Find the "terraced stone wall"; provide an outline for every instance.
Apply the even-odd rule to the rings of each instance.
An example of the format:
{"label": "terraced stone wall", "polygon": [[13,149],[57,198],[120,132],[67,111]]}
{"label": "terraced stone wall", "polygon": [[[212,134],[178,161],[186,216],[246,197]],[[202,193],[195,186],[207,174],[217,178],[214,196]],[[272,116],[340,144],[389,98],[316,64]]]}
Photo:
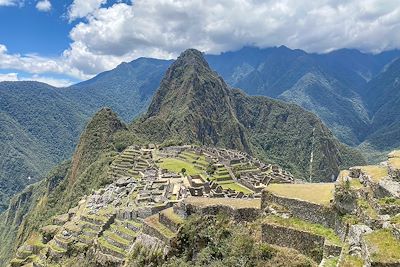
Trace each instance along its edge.
{"label": "terraced stone wall", "polygon": [[321,262],[323,255],[323,250],[325,239],[324,237],[307,232],[285,227],[280,226],[272,224],[262,224],[262,242],[279,246],[287,247],[292,248],[297,250],[301,253],[313,259],[317,263]]}
{"label": "terraced stone wall", "polygon": [[296,199],[287,198],[275,195],[267,191],[263,191],[262,194],[261,205],[261,209],[265,209],[268,205],[274,203],[286,207],[290,212],[294,216],[301,219],[314,223],[320,224],[333,229],[341,238],[345,237],[347,230],[347,226],[341,221],[340,217],[334,208]]}
{"label": "terraced stone wall", "polygon": [[257,208],[234,208],[229,206],[221,205],[197,206],[193,205],[189,203],[181,203],[180,207],[175,207],[174,211],[178,214],[186,214],[186,216],[193,214],[198,214],[202,216],[205,215],[216,215],[222,213],[227,215],[236,221],[240,222],[245,221],[253,221],[261,214],[261,210]]}

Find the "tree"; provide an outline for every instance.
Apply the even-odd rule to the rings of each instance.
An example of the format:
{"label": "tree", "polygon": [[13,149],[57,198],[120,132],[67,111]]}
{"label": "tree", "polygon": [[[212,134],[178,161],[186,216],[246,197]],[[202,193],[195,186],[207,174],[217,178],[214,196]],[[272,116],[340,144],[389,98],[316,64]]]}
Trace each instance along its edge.
{"label": "tree", "polygon": [[185,169],[187,168],[182,168],[181,171],[182,174],[185,175],[187,170]]}

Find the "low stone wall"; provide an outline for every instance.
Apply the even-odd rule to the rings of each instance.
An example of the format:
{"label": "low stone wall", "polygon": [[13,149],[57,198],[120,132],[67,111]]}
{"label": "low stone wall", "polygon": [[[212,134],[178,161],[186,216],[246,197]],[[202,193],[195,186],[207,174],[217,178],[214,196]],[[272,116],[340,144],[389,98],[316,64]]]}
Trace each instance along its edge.
{"label": "low stone wall", "polygon": [[292,248],[309,257],[313,259],[315,262],[320,263],[323,258],[323,250],[325,238],[311,233],[277,225],[273,224],[262,224],[262,242],[274,245],[285,247]]}
{"label": "low stone wall", "polygon": [[338,217],[335,211],[331,208],[309,202],[296,199],[287,198],[275,195],[265,190],[262,192],[261,208],[264,209],[270,204],[275,203],[282,206],[286,207],[292,215],[299,218],[310,222],[315,223],[321,224],[327,227],[335,228]]}
{"label": "low stone wall", "polygon": [[198,214],[202,216],[205,215],[216,215],[222,213],[227,215],[235,220],[240,222],[243,221],[254,221],[260,214],[262,210],[255,208],[234,208],[230,206],[220,205],[197,206],[189,203],[182,203],[177,209],[176,213],[180,215],[185,214],[184,216],[188,216],[194,214]]}
{"label": "low stone wall", "polygon": [[172,240],[161,233],[156,229],[146,223],[143,224],[142,233],[156,238],[162,241],[167,245],[169,246],[170,245]]}
{"label": "low stone wall", "polygon": [[175,222],[169,218],[162,212],[160,212],[159,217],[159,221],[168,228],[172,231],[174,232],[178,232],[179,228],[180,228],[180,224],[179,224]]}

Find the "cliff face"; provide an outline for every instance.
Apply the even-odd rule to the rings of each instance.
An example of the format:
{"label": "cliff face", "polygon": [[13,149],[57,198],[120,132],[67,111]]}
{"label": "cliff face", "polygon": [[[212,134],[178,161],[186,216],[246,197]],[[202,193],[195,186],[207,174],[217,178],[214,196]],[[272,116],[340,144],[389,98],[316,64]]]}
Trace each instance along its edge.
{"label": "cliff face", "polygon": [[340,143],[317,117],[296,105],[285,103],[265,97],[251,97],[246,95],[239,90],[233,90],[228,87],[221,77],[212,71],[200,52],[193,49],[189,49],[181,54],[168,70],[161,83],[144,118],[135,122],[132,126],[134,132],[152,141],[163,142],[196,143],[237,149],[252,153],[266,160],[276,162],[288,168],[299,178],[315,181],[329,181],[338,174],[340,166],[348,166],[364,162],[361,156]]}

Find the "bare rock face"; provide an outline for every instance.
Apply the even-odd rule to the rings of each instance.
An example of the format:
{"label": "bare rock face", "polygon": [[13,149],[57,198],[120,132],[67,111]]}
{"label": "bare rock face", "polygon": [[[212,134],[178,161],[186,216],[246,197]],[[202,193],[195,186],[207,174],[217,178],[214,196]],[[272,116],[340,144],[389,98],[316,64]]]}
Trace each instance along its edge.
{"label": "bare rock face", "polygon": [[349,251],[349,255],[354,255],[361,256],[361,244],[362,236],[364,235],[372,232],[371,228],[365,225],[352,225],[349,229],[348,238],[348,242],[350,246]]}

